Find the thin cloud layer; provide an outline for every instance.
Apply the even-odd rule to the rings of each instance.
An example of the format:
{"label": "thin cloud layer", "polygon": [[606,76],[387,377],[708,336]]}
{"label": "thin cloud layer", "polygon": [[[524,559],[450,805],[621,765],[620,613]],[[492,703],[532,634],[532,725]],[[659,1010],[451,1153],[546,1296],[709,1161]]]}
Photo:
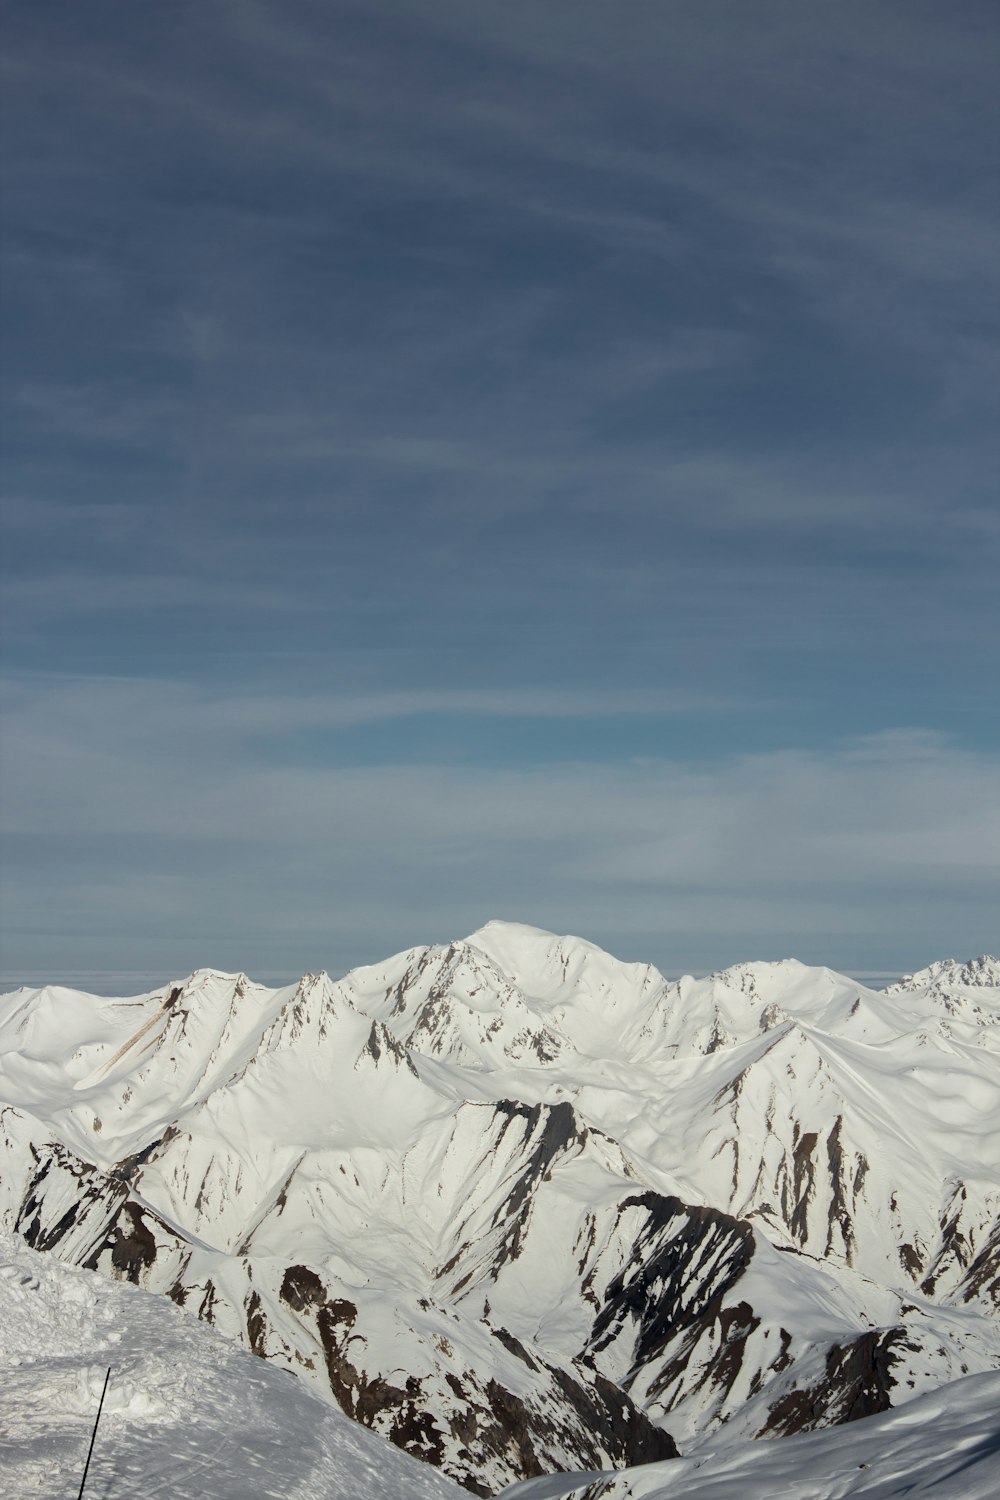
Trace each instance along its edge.
{"label": "thin cloud layer", "polygon": [[[992,919],[998,893],[994,853],[1000,837],[1000,759],[961,750],[942,736],[914,730],[809,751],[730,752],[709,765],[664,757],[608,766],[574,762],[512,768],[407,764],[407,716],[399,712],[399,763],[374,767],[305,763],[295,732],[314,721],[314,706],[260,701],[258,724],[248,721],[246,700],[227,705],[178,688],[150,714],[151,684],[72,683],[24,694],[9,720],[13,770],[6,780],[6,835],[15,853],[6,905],[18,933],[7,968],[22,969],[40,932],[55,940],[60,968],[79,946],[90,969],[126,967],[147,950],[174,966],[203,960],[251,968],[263,945],[267,966],[312,962],[337,970],[406,943],[458,935],[493,913],[580,929],[669,968],[699,968],[775,945],[816,961],[872,965],[880,954],[905,969],[958,938],[971,945]],[[450,714],[480,715],[482,704],[450,702]]]}
{"label": "thin cloud layer", "polygon": [[12,694],[3,782],[18,851],[8,967],[105,966],[199,961],[217,937],[230,962],[329,966],[503,914],[564,927],[679,965],[705,966],[752,947],[881,968],[995,942],[988,901],[998,666],[1000,262],[995,101],[999,31],[989,0],[805,6],[788,0],[651,4],[350,0],[78,7],[16,7],[5,28],[2,296],[6,323],[3,630]]}

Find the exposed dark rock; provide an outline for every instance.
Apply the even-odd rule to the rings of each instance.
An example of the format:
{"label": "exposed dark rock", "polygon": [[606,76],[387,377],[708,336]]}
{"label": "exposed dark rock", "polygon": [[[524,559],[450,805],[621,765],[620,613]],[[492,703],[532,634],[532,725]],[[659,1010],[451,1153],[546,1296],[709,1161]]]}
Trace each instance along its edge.
{"label": "exposed dark rock", "polygon": [[326,1296],[326,1288],[318,1274],[309,1268],[301,1265],[292,1265],[285,1271],[280,1290],[280,1297],[296,1312],[305,1312],[308,1308],[318,1306]]}
{"label": "exposed dark rock", "polygon": [[[317,1310],[316,1322],[323,1349],[331,1391],[344,1412],[370,1427],[380,1412],[387,1410],[397,1410],[406,1400],[407,1392],[377,1376],[369,1379],[347,1355],[357,1314],[357,1307],[347,1299],[333,1299],[323,1303]],[[366,1346],[362,1338],[359,1342],[362,1349]]]}
{"label": "exposed dark rock", "polygon": [[181,1259],[170,1286],[175,1286],[182,1281],[184,1268],[190,1257],[190,1246],[183,1236],[169,1226],[152,1210],[124,1197],[124,1189],[105,1178],[120,1196],[116,1199],[117,1211],[94,1242],[91,1250],[78,1262],[88,1269],[101,1270],[117,1279],[125,1279],[135,1284],[149,1284],[150,1275],[154,1278],[166,1252]]}
{"label": "exposed dark rock", "polygon": [[126,1184],[130,1182],[136,1169],[144,1165],[160,1148],[168,1145],[179,1133],[172,1125],[164,1132],[163,1136],[151,1142],[139,1151],[120,1160],[111,1171],[110,1175],[118,1178]]}
{"label": "exposed dark rock", "polygon": [[886,1410],[892,1405],[889,1393],[896,1383],[890,1371],[898,1358],[893,1346],[909,1347],[904,1329],[895,1328],[887,1330],[872,1329],[847,1345],[832,1347],[827,1356],[825,1378],[813,1387],[790,1392],[772,1407],[761,1435],[785,1435],[848,1422]]}
{"label": "exposed dark rock", "polygon": [[252,1352],[261,1357],[266,1357],[267,1353],[266,1339],[267,1329],[267,1321],[259,1294],[256,1290],[252,1290],[247,1297],[245,1306],[246,1314],[246,1324],[249,1343]]}
{"label": "exposed dark rock", "polygon": [[420,1077],[408,1050],[384,1025],[377,1021],[372,1023],[370,1033],[358,1060],[359,1064],[363,1058],[368,1057],[377,1064],[383,1056],[391,1057],[397,1066],[404,1067],[415,1077]]}
{"label": "exposed dark rock", "polygon": [[586,1381],[570,1381],[563,1371],[555,1370],[555,1374],[569,1405],[575,1409],[589,1429],[601,1435],[602,1442],[611,1452],[614,1468],[664,1460],[680,1456],[677,1446],[668,1432],[654,1425],[620,1388],[601,1374],[588,1371]]}
{"label": "exposed dark rock", "polygon": [[[648,1391],[649,1399],[665,1399],[668,1406],[673,1403],[669,1396],[673,1388],[681,1389],[690,1364],[696,1355],[706,1362],[700,1379],[721,1397],[728,1395],[744,1364],[747,1340],[759,1325],[759,1320],[745,1301],[728,1308],[722,1306],[721,1292],[705,1309],[701,1317],[684,1328],[673,1344],[671,1357],[662,1364]],[[781,1361],[789,1362],[783,1350],[771,1368],[779,1368]]]}
{"label": "exposed dark rock", "polygon": [[491,1331],[494,1337],[512,1353],[531,1369],[536,1370],[538,1366],[520,1341],[505,1329],[493,1327]]}
{"label": "exposed dark rock", "polygon": [[[855,1236],[852,1216],[853,1202],[849,1204],[847,1200],[845,1157],[842,1141],[843,1116],[838,1114],[827,1138],[827,1151],[828,1169],[831,1191],[826,1248],[826,1252],[830,1254],[835,1242],[835,1230],[839,1228],[848,1265],[853,1264],[855,1253]],[[855,1165],[854,1180],[856,1194],[867,1170],[867,1161],[859,1157]]]}
{"label": "exposed dark rock", "polygon": [[388,1434],[390,1441],[413,1456],[440,1467],[444,1456],[443,1436],[434,1418],[428,1410],[420,1408],[412,1398],[397,1413]]}
{"label": "exposed dark rock", "polygon": [[909,1276],[915,1279],[919,1276],[923,1268],[923,1264],[920,1256],[912,1244],[903,1242],[898,1248],[898,1252],[900,1263]]}
{"label": "exposed dark rock", "polygon": [[114,1226],[111,1259],[113,1267],[130,1281],[139,1285],[143,1273],[154,1263],[157,1253],[157,1242],[145,1219],[144,1211],[137,1205],[128,1202],[123,1207],[118,1220]]}
{"label": "exposed dark rock", "polygon": [[753,1233],[747,1224],[712,1209],[685,1206],[680,1200],[647,1192],[624,1199],[618,1213],[638,1206],[647,1211],[647,1221],[635,1237],[630,1260],[610,1284],[604,1304],[595,1322],[587,1350],[594,1355],[621,1335],[624,1328],[634,1326],[633,1367],[639,1368],[661,1353],[675,1336],[704,1319],[717,1317],[721,1297],[737,1282],[753,1256]]}
{"label": "exposed dark rock", "polygon": [[506,1330],[492,1330],[499,1341],[543,1381],[546,1399],[522,1397],[493,1376],[483,1385],[474,1372],[444,1371],[444,1383],[459,1402],[438,1413],[422,1381],[412,1376],[401,1386],[363,1369],[366,1342],[356,1306],[345,1298],[315,1302],[320,1280],[308,1268],[296,1267],[287,1272],[280,1291],[283,1300],[307,1314],[314,1309],[332,1395],[349,1416],[380,1431],[411,1454],[439,1465],[445,1461],[444,1434],[458,1438],[463,1447],[445,1465],[452,1477],[475,1494],[485,1496],[493,1492],[481,1482],[491,1460],[499,1459],[505,1471],[520,1479],[551,1471],[553,1454],[570,1444],[582,1467],[616,1467],[676,1456],[677,1450],[670,1436],[652,1425],[627,1394],[593,1370],[581,1368],[577,1374],[539,1360]]}
{"label": "exposed dark rock", "polygon": [[[494,1280],[504,1262],[517,1259],[530,1215],[536,1189],[560,1155],[578,1152],[586,1143],[588,1131],[578,1120],[571,1104],[565,1101],[550,1105],[540,1104],[528,1105],[517,1101],[501,1100],[492,1107],[500,1119],[499,1143],[515,1121],[523,1122],[526,1141],[530,1146],[528,1157],[509,1190],[504,1207],[503,1234],[491,1267]],[[455,1268],[468,1248],[465,1244],[436,1273],[440,1279]],[[450,1289],[453,1294],[468,1281],[467,1275]]]}
{"label": "exposed dark rock", "polygon": [[988,1298],[996,1307],[1000,1308],[1000,1223],[994,1229],[986,1244],[973,1260],[962,1286],[962,1299],[967,1302],[981,1296]]}
{"label": "exposed dark rock", "polygon": [[797,1138],[793,1152],[793,1200],[790,1214],[786,1212],[786,1221],[792,1233],[801,1245],[807,1241],[809,1232],[808,1217],[809,1204],[815,1193],[815,1153],[818,1137],[816,1132],[804,1132]]}
{"label": "exposed dark rock", "polygon": [[[96,1167],[86,1162],[61,1145],[53,1143],[41,1148],[30,1147],[34,1165],[12,1225],[29,1245],[38,1250],[56,1250],[70,1232],[79,1227],[90,1237],[98,1238],[105,1230],[126,1198],[126,1191]],[[65,1190],[54,1187],[59,1178],[69,1179],[73,1196],[69,1206],[59,1212],[51,1206],[65,1202]]]}

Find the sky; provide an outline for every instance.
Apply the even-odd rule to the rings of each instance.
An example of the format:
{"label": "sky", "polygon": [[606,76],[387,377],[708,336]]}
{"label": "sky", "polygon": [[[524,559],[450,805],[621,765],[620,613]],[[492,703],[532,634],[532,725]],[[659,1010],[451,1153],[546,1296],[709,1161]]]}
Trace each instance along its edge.
{"label": "sky", "polygon": [[1000,13],[994,0],[544,0],[176,0],[171,4],[10,0],[2,19],[3,673],[4,980],[168,979],[202,964],[274,978],[368,962],[417,943],[448,941],[497,916],[579,935],[673,973],[788,955],[854,972],[896,972],[998,948],[1000,509]]}

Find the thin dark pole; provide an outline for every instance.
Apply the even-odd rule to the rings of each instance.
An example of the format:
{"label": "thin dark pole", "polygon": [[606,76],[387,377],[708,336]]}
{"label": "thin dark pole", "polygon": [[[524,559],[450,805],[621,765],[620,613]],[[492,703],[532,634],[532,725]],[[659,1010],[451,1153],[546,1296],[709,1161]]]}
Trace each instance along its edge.
{"label": "thin dark pole", "polygon": [[112,1368],[108,1367],[95,1420],[86,1462],[78,1494],[77,1500],[82,1500],[83,1493],[97,1432],[106,1392]]}

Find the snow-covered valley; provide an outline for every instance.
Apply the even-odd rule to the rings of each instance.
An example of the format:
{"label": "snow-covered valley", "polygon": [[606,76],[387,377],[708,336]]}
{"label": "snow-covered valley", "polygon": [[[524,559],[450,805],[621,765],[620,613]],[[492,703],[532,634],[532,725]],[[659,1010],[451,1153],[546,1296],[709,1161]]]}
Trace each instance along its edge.
{"label": "snow-covered valley", "polygon": [[[292,1433],[314,1425],[315,1463],[335,1465],[343,1434],[449,1494],[455,1482],[484,1497],[525,1480],[527,1496],[724,1495],[734,1473],[758,1474],[761,1494],[794,1494],[808,1446],[812,1496],[873,1493],[875,1462],[859,1444],[897,1454],[896,1471],[913,1475],[929,1423],[997,1481],[1000,1379],[1000,962],[938,963],[880,992],[795,962],[741,964],[714,976],[668,982],[650,966],[621,963],[588,943],[493,922],[461,942],[409,951],[334,981],[316,974],[280,991],[205,969],[149,995],[113,1000],[50,987],[6,995],[0,1017],[0,1215],[22,1266],[19,1241],[60,1261],[159,1292],[268,1361],[247,1367]],[[243,1356],[165,1305],[76,1272],[69,1283],[155,1316],[230,1362]],[[29,1366],[6,1364],[5,1428],[31,1449]],[[84,1407],[111,1356],[89,1359],[81,1343],[72,1354]],[[271,1490],[265,1469],[238,1493],[338,1494],[336,1487]],[[340,1418],[334,1406],[425,1463],[422,1469]],[[586,1474],[573,1491],[539,1475]],[[57,1405],[65,1421],[73,1403],[40,1394],[39,1409]],[[595,1476],[647,1464],[623,1483]]]}

